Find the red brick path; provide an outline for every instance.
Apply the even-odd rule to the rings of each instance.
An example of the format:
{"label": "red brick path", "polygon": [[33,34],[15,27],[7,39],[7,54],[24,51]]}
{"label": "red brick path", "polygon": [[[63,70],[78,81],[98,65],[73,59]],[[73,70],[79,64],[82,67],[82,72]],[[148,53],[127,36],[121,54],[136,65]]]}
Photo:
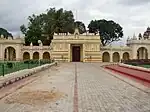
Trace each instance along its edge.
{"label": "red brick path", "polygon": [[78,89],[77,76],[77,65],[75,63],[75,78],[74,91],[74,111],[72,112],[78,112]]}

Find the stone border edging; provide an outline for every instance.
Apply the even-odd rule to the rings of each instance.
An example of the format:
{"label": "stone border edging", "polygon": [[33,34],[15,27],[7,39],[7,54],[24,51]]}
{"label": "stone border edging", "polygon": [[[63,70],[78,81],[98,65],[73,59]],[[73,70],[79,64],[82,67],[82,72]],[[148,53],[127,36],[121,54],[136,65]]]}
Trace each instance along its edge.
{"label": "stone border edging", "polygon": [[120,63],[117,65],[122,66],[128,68],[135,69],[133,70],[138,70],[144,72],[150,73],[150,69],[149,69],[142,67],[130,65],[125,64],[121,63]]}
{"label": "stone border edging", "polygon": [[[145,78],[134,75],[129,73],[125,72],[112,68],[108,66],[104,67],[106,68],[116,72],[129,76],[130,76],[143,81],[146,82],[150,83],[150,80]],[[131,67],[131,69],[132,69],[132,68]]]}
{"label": "stone border edging", "polygon": [[3,77],[0,77],[0,89],[10,84],[15,83],[15,82],[25,78],[29,76],[45,70],[51,67],[52,66],[56,65],[57,67],[57,62],[54,62],[50,64],[47,64],[40,66],[30,69],[26,69],[15,72],[8,74]]}

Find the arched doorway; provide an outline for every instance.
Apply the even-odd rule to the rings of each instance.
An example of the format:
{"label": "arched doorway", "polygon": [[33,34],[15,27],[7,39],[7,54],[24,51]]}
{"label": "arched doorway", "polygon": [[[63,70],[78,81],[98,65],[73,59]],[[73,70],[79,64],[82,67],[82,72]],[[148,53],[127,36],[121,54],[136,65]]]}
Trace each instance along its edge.
{"label": "arched doorway", "polygon": [[50,53],[48,52],[44,52],[43,55],[43,59],[49,60],[50,58]]}
{"label": "arched doorway", "polygon": [[16,59],[16,52],[15,48],[11,47],[7,47],[6,49],[5,47],[4,58],[5,60],[10,61],[15,61]]}
{"label": "arched doorway", "polygon": [[123,59],[124,61],[129,60],[130,56],[129,58],[129,54],[130,53],[126,52],[124,53],[123,54]]}
{"label": "arched doorway", "polygon": [[23,55],[23,60],[30,60],[30,54],[28,52],[24,52]]}
{"label": "arched doorway", "polygon": [[105,62],[110,62],[110,54],[108,52],[104,52],[102,56],[102,61]]}
{"label": "arched doorway", "polygon": [[148,50],[144,47],[140,47],[137,51],[137,59],[148,59]]}
{"label": "arched doorway", "polygon": [[113,62],[119,62],[120,60],[120,56],[118,52],[114,52],[113,55]]}
{"label": "arched doorway", "polygon": [[39,59],[39,52],[34,52],[33,55],[33,59],[35,60]]}

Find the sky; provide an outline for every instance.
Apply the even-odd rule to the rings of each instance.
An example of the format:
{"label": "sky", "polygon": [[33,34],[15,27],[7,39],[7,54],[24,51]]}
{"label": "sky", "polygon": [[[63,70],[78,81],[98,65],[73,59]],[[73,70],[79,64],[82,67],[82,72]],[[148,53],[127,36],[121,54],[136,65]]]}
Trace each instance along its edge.
{"label": "sky", "polygon": [[15,36],[17,36],[21,34],[20,30],[20,26],[24,24],[26,25],[28,21],[27,18],[33,14],[39,14],[45,12],[48,8],[52,7],[56,7],[57,9],[62,8],[66,10],[72,10],[74,14],[76,20],[78,20],[84,22],[86,26],[87,27],[91,20],[95,20],[102,19],[112,20],[120,24],[123,28],[124,35],[123,39],[121,43],[124,43],[128,36],[132,37],[134,34],[137,35],[144,32],[150,24],[150,0],[33,0],[0,0],[0,27],[7,29],[10,32]]}

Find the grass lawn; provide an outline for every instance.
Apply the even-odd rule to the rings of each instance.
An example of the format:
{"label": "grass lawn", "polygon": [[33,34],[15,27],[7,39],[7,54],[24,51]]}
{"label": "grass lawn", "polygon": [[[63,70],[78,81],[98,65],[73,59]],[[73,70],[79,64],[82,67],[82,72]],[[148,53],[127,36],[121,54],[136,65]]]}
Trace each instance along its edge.
{"label": "grass lawn", "polygon": [[144,65],[139,65],[129,64],[129,65],[142,67],[146,68],[150,68],[150,64],[144,64],[146,65],[142,64]]}
{"label": "grass lawn", "polygon": [[[25,69],[32,68],[39,66],[38,60],[37,62],[31,63],[17,62],[0,62],[0,76],[4,74],[6,74],[14,72]],[[12,67],[8,67],[10,66],[6,63],[12,63]]]}
{"label": "grass lawn", "polygon": [[150,68],[150,65],[139,65],[140,67],[149,68]]}

